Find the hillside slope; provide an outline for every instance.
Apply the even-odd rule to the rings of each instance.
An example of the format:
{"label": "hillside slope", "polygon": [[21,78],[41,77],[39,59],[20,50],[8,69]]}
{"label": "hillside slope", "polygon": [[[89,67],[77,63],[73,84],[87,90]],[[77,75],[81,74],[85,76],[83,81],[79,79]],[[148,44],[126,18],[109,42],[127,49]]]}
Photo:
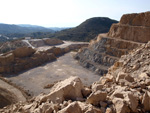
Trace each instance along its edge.
{"label": "hillside slope", "polygon": [[39,27],[22,27],[18,25],[3,24],[0,24],[0,34],[4,34],[19,33],[25,33],[40,32],[55,32],[52,30],[47,28],[41,27],[37,26]]}
{"label": "hillside slope", "polygon": [[78,26],[74,28],[63,30],[54,34],[53,34],[49,37],[53,37],[58,38],[62,40],[67,40],[82,41],[88,41],[92,39],[98,35],[100,33],[105,33],[109,31],[110,27],[113,23],[117,23],[119,21],[114,20],[104,17],[95,17],[93,18],[87,19],[86,21],[82,23]]}

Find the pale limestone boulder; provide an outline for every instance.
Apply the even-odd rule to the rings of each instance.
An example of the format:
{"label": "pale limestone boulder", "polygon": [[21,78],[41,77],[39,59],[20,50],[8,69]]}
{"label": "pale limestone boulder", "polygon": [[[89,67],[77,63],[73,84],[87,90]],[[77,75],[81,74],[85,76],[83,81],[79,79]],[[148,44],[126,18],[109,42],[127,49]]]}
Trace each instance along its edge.
{"label": "pale limestone boulder", "polygon": [[96,92],[91,93],[89,97],[87,98],[86,102],[94,105],[98,105],[100,101],[105,101],[107,96],[107,93],[105,92],[100,91],[96,91]]}
{"label": "pale limestone boulder", "polygon": [[41,113],[53,113],[53,108],[51,107],[53,107],[51,103],[42,103],[42,105],[38,107],[41,109]]}
{"label": "pale limestone boulder", "polygon": [[68,106],[61,110],[56,113],[83,113],[81,108],[78,103],[79,102],[74,102],[68,105]]}
{"label": "pale limestone boulder", "polygon": [[85,97],[85,98],[89,96],[92,92],[92,90],[90,88],[86,87],[85,87],[81,90],[82,92],[83,97]]}
{"label": "pale limestone boulder", "polygon": [[56,83],[51,89],[49,94],[47,95],[42,96],[42,97],[40,96],[39,98],[40,102],[44,102],[48,99],[53,102],[56,103],[59,101],[61,103],[65,100],[70,100],[68,99],[75,100],[78,98],[82,98],[83,97],[82,94],[81,90],[83,89],[83,85],[81,81],[78,77],[71,77],[63,81]]}
{"label": "pale limestone boulder", "polygon": [[90,104],[88,104],[84,102],[79,102],[78,100],[78,103],[80,107],[81,108],[83,113],[102,113],[101,109],[97,108]]}
{"label": "pale limestone boulder", "polygon": [[124,79],[127,74],[123,72],[119,72],[116,78],[116,82],[118,82],[122,79]]}
{"label": "pale limestone boulder", "polygon": [[115,107],[116,113],[130,113],[130,110],[126,104],[123,99],[119,98],[114,98],[113,101],[112,101]]}
{"label": "pale limestone boulder", "polygon": [[137,112],[138,102],[138,97],[135,95],[139,92],[136,93],[134,90],[134,92],[130,91],[127,91],[127,87],[123,87],[120,86],[116,87],[116,88],[114,92],[110,97],[112,101],[113,101],[118,98],[118,99],[122,99],[126,104],[126,105],[130,107],[130,108],[133,112]]}
{"label": "pale limestone boulder", "polygon": [[110,97],[112,101],[114,98],[122,98],[123,100],[124,97],[123,92],[125,92],[127,88],[127,87],[116,86],[114,90],[114,91]]}
{"label": "pale limestone boulder", "polygon": [[133,112],[137,112],[138,102],[138,98],[137,100],[136,96],[133,95],[133,93],[128,91],[128,93],[127,91],[124,95],[124,101],[126,101],[126,102]]}
{"label": "pale limestone boulder", "polygon": [[92,86],[92,92],[94,92],[102,89],[104,85],[103,84],[93,83]]}
{"label": "pale limestone boulder", "polygon": [[125,80],[125,83],[127,80],[127,82],[131,83],[135,81],[133,77],[128,74],[123,72],[119,72],[116,78],[116,82],[120,82]]}
{"label": "pale limestone boulder", "polygon": [[145,92],[145,93],[142,100],[142,104],[144,105],[144,109],[145,111],[149,111],[150,113],[150,92],[149,91]]}
{"label": "pale limestone boulder", "polygon": [[149,79],[150,77],[146,74],[148,73],[142,73],[138,76],[140,80],[141,79]]}

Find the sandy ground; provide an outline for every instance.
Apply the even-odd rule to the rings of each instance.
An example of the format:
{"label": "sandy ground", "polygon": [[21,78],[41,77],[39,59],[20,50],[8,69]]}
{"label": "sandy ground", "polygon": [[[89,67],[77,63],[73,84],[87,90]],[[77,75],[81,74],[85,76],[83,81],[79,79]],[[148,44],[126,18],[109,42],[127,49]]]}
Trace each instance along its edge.
{"label": "sandy ground", "polygon": [[89,85],[98,80],[99,80],[100,76],[99,76],[88,70],[79,65],[77,61],[72,57],[75,53],[73,52],[69,52],[71,53],[68,53],[63,56],[59,57],[56,61],[49,63],[45,64],[45,65],[34,68],[20,74],[16,75],[12,75],[8,78],[6,78],[12,81],[12,82],[28,91],[35,96],[40,94],[41,93],[49,93],[50,89],[44,89],[43,87],[48,84],[50,84],[56,82],[60,80],[63,80],[71,76],[79,76],[84,84],[85,85]]}

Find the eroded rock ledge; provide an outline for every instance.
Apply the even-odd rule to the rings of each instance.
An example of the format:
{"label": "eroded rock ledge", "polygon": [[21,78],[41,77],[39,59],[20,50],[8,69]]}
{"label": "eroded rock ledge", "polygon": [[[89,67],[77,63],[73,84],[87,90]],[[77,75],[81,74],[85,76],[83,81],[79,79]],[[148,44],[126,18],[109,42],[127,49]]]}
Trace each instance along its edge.
{"label": "eroded rock ledge", "polygon": [[144,43],[147,43],[150,39],[150,27],[149,23],[150,21],[149,16],[150,18],[150,12],[144,12],[146,13],[133,14],[129,14],[123,15],[119,23],[115,24],[112,25],[108,33],[106,34],[99,34],[97,37],[97,39],[91,41],[89,47],[82,49],[78,52],[75,58],[79,60],[80,64],[87,68],[100,74],[101,75],[107,73],[108,68],[116,62],[120,56],[121,56],[128,53],[131,49],[132,50],[140,45]]}

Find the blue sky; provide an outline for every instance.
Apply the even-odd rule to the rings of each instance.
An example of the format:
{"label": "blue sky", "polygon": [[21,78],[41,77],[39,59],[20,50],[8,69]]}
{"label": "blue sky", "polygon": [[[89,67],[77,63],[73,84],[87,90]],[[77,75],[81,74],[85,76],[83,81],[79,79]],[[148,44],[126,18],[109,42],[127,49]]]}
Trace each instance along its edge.
{"label": "blue sky", "polygon": [[49,27],[73,27],[78,25],[87,19],[93,17],[108,17],[112,19],[120,20],[120,19],[123,14],[132,13],[137,13],[141,12],[150,11],[150,0],[0,0],[0,23],[17,24],[28,24],[39,25]]}

